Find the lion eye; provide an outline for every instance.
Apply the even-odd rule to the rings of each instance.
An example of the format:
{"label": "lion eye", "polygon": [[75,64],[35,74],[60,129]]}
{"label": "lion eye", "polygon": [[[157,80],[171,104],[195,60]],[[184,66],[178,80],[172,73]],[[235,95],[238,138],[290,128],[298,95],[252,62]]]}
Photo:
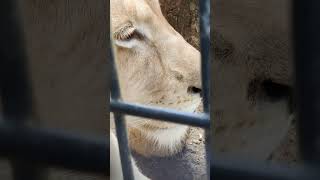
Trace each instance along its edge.
{"label": "lion eye", "polygon": [[123,48],[133,48],[137,46],[138,46],[140,40],[143,40],[144,36],[131,24],[127,24],[121,28],[114,33],[114,37],[116,45]]}
{"label": "lion eye", "polygon": [[132,38],[134,35],[136,31],[136,29],[135,28],[131,26],[132,27],[124,27],[120,29],[120,30],[116,32],[114,36],[116,40],[119,40],[124,41],[132,39]]}

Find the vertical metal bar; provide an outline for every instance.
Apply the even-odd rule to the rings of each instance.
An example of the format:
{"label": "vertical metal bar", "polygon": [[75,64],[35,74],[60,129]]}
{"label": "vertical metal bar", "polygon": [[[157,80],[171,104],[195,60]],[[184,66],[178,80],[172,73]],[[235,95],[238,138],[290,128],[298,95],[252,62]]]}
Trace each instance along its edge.
{"label": "vertical metal bar", "polygon": [[32,106],[31,99],[31,93],[29,85],[27,79],[26,64],[25,60],[26,54],[24,50],[23,43],[21,36],[21,32],[19,28],[17,17],[17,13],[15,9],[16,2],[11,0],[6,0],[1,2],[0,11],[1,15],[0,16],[2,25],[0,29],[1,46],[0,59],[0,89],[1,97],[3,105],[3,112],[6,117],[13,121],[13,120],[18,123],[18,121],[24,121],[30,114]]}
{"label": "vertical metal bar", "polygon": [[[0,59],[0,96],[2,101],[4,118],[8,120],[8,122],[14,126],[19,126],[23,125],[25,120],[30,116],[32,112],[31,89],[28,80],[26,65],[26,55],[21,35],[22,35],[18,22],[17,2],[13,0],[5,0],[1,2],[0,11],[0,20],[2,24],[0,31],[1,42]],[[36,167],[36,165],[31,162],[18,161],[13,159],[11,161],[13,176],[16,180],[28,179],[39,180],[45,177],[44,170],[40,168]]]}
{"label": "vertical metal bar", "polygon": [[298,0],[294,0],[293,12],[294,42],[294,47],[296,79],[296,90],[298,109],[300,148],[303,157],[306,161],[319,163],[320,159],[320,155],[319,151],[320,145],[320,52],[320,48],[319,44],[320,40],[320,23],[319,19],[320,15],[320,0],[308,0],[302,1]]}
{"label": "vertical metal bar", "polygon": [[[210,48],[210,0],[200,0],[200,26],[201,58],[202,82],[203,98],[204,113],[207,115],[210,120],[210,82],[210,67],[211,69],[209,56]],[[210,134],[211,136],[210,130],[210,126],[205,129],[206,143],[206,156],[207,164],[206,162],[207,168],[207,176],[210,180],[210,156],[211,152],[210,147]]]}
{"label": "vertical metal bar", "polygon": [[[119,149],[120,153],[123,176],[124,180],[134,180],[130,156],[130,151],[128,143],[127,132],[126,127],[126,123],[123,115],[119,113],[112,113],[114,114],[114,118],[116,129],[117,138],[119,142]],[[115,61],[112,48],[108,48],[109,54],[110,54],[111,66],[111,98],[114,100],[120,100],[121,98],[120,87],[119,87],[117,71],[115,63]],[[111,43],[111,47],[113,47],[112,43]],[[110,42],[112,42],[111,38]]]}
{"label": "vertical metal bar", "polygon": [[210,110],[210,105],[209,101],[210,95],[210,61],[209,57],[210,45],[210,0],[200,0],[200,28],[201,56],[201,60],[202,78],[202,82],[203,98],[204,112],[209,114]]}

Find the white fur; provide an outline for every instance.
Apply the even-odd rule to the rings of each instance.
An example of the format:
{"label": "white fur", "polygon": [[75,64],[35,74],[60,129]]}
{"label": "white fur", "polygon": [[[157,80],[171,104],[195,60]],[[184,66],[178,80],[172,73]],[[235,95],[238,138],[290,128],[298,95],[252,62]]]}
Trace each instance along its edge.
{"label": "white fur", "polygon": [[[159,148],[168,149],[169,152],[176,152],[178,147],[176,146],[179,144],[184,140],[187,134],[189,127],[185,125],[178,125],[174,127],[166,129],[160,129],[153,131],[146,131],[144,132],[147,138],[155,142],[156,142],[159,147]],[[193,100],[191,105],[188,105],[190,106],[184,108],[183,111],[188,112],[194,112],[199,106],[201,102],[201,98],[196,98],[198,99]]]}
{"label": "white fur", "polygon": [[130,39],[132,40],[114,40],[115,44],[118,46],[129,49],[136,47],[137,47],[137,46],[139,42],[139,41],[135,39]]}
{"label": "white fur", "polygon": [[184,108],[183,107],[183,111],[188,112],[192,112],[192,113],[196,111],[196,110],[200,105],[202,103],[201,98],[197,97],[199,98],[196,98],[192,100],[192,104]]}
{"label": "white fur", "polygon": [[168,149],[168,151],[172,152],[176,152],[177,144],[180,144],[183,139],[185,139],[185,137],[187,133],[189,127],[184,125],[180,125],[172,128],[170,128],[163,130],[161,129],[150,132],[151,131],[145,131],[147,138],[152,140],[156,142],[159,147],[159,148]]}

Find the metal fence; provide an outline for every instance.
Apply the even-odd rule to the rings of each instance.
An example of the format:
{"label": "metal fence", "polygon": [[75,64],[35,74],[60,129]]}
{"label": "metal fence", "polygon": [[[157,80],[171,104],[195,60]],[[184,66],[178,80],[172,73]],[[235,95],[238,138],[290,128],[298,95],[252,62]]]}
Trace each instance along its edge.
{"label": "metal fence", "polygon": [[[318,172],[320,143],[319,139],[320,111],[320,55],[319,51],[320,33],[320,2],[316,0],[294,1],[293,9],[294,47],[296,78],[296,94],[298,105],[298,109],[300,148],[305,161],[304,165],[294,168],[288,168],[280,166],[274,166],[258,165],[236,160],[226,161],[222,160],[218,157],[210,158],[209,143],[210,128],[209,103],[209,77],[210,73],[209,68],[210,0],[200,0],[201,51],[202,55],[202,78],[204,106],[204,114],[181,113],[173,110],[134,105],[121,101],[115,67],[113,70],[110,108],[115,115],[117,136],[119,143],[124,179],[133,179],[129,156],[129,150],[123,114],[133,115],[191,125],[206,128],[206,142],[208,175],[211,171],[211,179],[240,179],[283,180],[306,179],[320,179],[320,173]],[[90,137],[49,129],[39,129],[27,125],[27,121],[32,117],[32,105],[31,90],[25,64],[26,55],[21,38],[21,30],[16,18],[15,1],[9,0],[2,0],[0,8],[0,19],[2,23],[0,30],[1,43],[0,52],[0,95],[2,103],[2,120],[0,124],[0,157],[10,159],[15,180],[25,179],[36,180],[46,178],[46,167],[59,167],[100,174],[107,176],[109,167],[108,159],[109,145],[108,140],[104,137]],[[111,58],[113,53],[108,49],[108,50]]]}
{"label": "metal fence", "polygon": [[[210,162],[210,171],[208,168],[208,175],[211,171],[211,179],[217,180],[221,179],[272,180],[277,180],[320,179],[320,173],[318,173],[320,141],[319,137],[320,113],[320,55],[319,50],[320,34],[320,22],[318,19],[320,16],[320,2],[316,0],[307,0],[305,1],[293,0],[293,17],[293,30],[295,70],[296,80],[295,87],[298,106],[298,119],[299,145],[301,150],[301,154],[304,159],[304,164],[293,168],[290,168],[278,165],[269,165],[258,163],[252,163],[235,159],[227,160],[220,157],[214,157],[209,161],[209,151],[207,151],[207,163]],[[204,104],[205,110],[203,115],[197,115],[181,113],[176,111],[135,105],[127,103],[121,101],[115,68],[113,69],[112,90],[112,99],[110,103],[111,109],[115,114],[116,122],[116,129],[118,136],[123,172],[125,179],[133,179],[129,156],[129,152],[126,137],[125,122],[121,113],[138,116],[192,125],[207,128],[206,136],[208,144],[210,123],[209,108],[209,59],[208,54],[209,50],[210,4],[210,0],[200,0],[201,43],[202,63],[202,75],[204,95]]]}
{"label": "metal fence", "polygon": [[210,175],[210,156],[209,146],[210,128],[210,106],[209,102],[210,94],[210,61],[209,57],[210,45],[210,0],[200,0],[200,25],[201,53],[202,83],[204,113],[200,114],[186,113],[168,109],[132,104],[121,101],[121,96],[118,81],[114,58],[112,54],[112,50],[110,50],[112,69],[111,93],[110,108],[114,115],[117,138],[118,138],[123,174],[125,180],[130,180],[134,179],[131,165],[130,152],[128,145],[127,135],[125,122],[123,113],[125,114],[155,119],[190,125],[204,128],[206,137],[206,150],[207,170],[208,178]]}

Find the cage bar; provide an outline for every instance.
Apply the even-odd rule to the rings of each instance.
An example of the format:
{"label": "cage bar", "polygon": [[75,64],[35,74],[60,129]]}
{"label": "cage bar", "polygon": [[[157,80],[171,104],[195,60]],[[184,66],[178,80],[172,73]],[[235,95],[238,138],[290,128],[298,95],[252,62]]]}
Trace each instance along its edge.
{"label": "cage bar", "polygon": [[15,0],[5,0],[1,1],[0,12],[0,19],[2,23],[0,30],[1,45],[0,56],[0,98],[1,96],[3,115],[9,118],[12,123],[21,123],[25,121],[27,117],[31,115],[32,111],[31,90],[26,65],[26,53],[24,47],[22,33],[17,16],[18,14],[16,8],[17,4]]}
{"label": "cage bar", "polygon": [[206,151],[207,175],[208,179],[210,179],[210,174],[211,152],[211,144],[210,140],[211,135],[210,130],[210,97],[211,99],[210,92],[210,79],[211,73],[210,52],[210,0],[200,0],[200,35],[201,57],[201,67],[202,81],[203,101],[204,113],[209,119],[208,118],[209,123],[205,129],[205,136],[206,142],[205,147]]}
{"label": "cage bar", "polygon": [[124,113],[128,115],[138,116],[146,118],[151,118],[159,120],[167,121],[171,121],[171,122],[190,125],[204,128],[208,128],[210,125],[209,117],[207,115],[203,114],[198,114],[179,111],[174,110],[170,109],[155,107],[146,106],[137,104],[127,103],[128,102],[115,101],[111,100],[110,103],[110,107],[111,111],[119,113]]}
{"label": "cage bar", "polygon": [[[30,84],[26,70],[26,55],[23,43],[22,33],[17,16],[17,2],[12,0],[5,0],[1,2],[0,11],[0,17],[2,24],[0,31],[1,40],[0,61],[0,83],[1,81],[0,95],[2,102],[3,115],[8,123],[16,126],[23,125],[28,117],[32,114],[32,102]],[[38,166],[29,162],[25,162],[24,159],[15,160],[17,159],[10,159],[14,180],[21,180],[27,177],[31,180],[41,180],[45,175],[45,169],[42,169]]]}
{"label": "cage bar", "polygon": [[293,12],[294,42],[295,72],[296,76],[296,93],[298,109],[298,115],[300,148],[303,159],[311,163],[320,163],[320,151],[319,153],[320,145],[320,102],[320,54],[319,52],[320,48],[319,44],[320,40],[320,22],[318,18],[320,17],[320,1],[316,0],[306,0],[304,1],[294,0]]}
{"label": "cage bar", "polygon": [[[132,165],[131,158],[130,160],[131,155],[128,143],[128,139],[126,127],[126,123],[124,117],[121,113],[113,112],[116,129],[116,133],[118,141],[122,168],[123,176],[124,180],[134,180]],[[114,57],[112,49],[108,48],[108,52],[111,58],[111,81],[111,100],[120,100],[121,98],[120,88],[118,83],[118,79],[116,66]],[[112,48],[113,46],[112,41],[110,38],[110,44]]]}

